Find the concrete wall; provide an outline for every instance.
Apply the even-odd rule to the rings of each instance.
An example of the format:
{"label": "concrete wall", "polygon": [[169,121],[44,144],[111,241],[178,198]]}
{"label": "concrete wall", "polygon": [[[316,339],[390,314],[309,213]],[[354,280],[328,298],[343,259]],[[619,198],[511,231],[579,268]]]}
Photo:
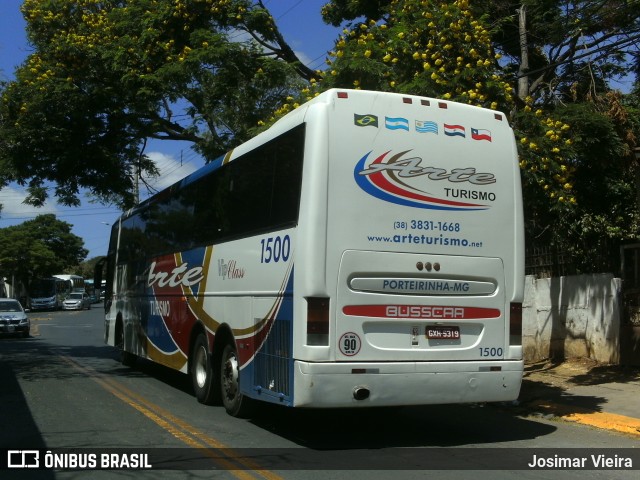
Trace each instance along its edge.
{"label": "concrete wall", "polygon": [[550,358],[559,360],[578,357],[589,358],[602,363],[615,364],[620,363],[620,309],[622,281],[610,274],[599,274],[537,279],[533,276],[527,276],[525,283],[525,296],[523,304],[523,346],[525,362],[534,362]]}

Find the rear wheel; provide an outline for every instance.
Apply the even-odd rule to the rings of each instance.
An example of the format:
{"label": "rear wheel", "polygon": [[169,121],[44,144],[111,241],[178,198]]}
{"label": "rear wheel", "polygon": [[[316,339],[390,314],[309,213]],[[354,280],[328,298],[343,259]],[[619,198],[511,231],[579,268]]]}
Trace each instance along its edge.
{"label": "rear wheel", "polygon": [[193,350],[190,368],[194,392],[197,399],[200,403],[207,404],[214,404],[219,398],[218,392],[216,392],[212,364],[212,358],[209,351],[205,334],[201,333],[196,339]]}
{"label": "rear wheel", "polygon": [[251,399],[243,395],[240,391],[240,371],[236,348],[233,343],[228,343],[223,350],[220,367],[220,388],[222,396],[222,402],[227,412],[234,417],[248,417],[252,412],[255,405]]}
{"label": "rear wheel", "polygon": [[133,354],[124,350],[124,344],[125,346],[124,337],[124,331],[121,321],[116,328],[116,346],[120,353],[120,360],[123,365],[130,367],[135,366],[137,356]]}

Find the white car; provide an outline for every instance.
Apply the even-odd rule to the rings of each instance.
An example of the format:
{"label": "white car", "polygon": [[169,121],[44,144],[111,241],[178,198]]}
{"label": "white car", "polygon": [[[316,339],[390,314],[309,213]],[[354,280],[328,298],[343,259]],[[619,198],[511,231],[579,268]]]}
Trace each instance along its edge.
{"label": "white car", "polygon": [[62,306],[63,310],[74,310],[91,309],[91,303],[89,297],[86,293],[72,292],[63,302]]}
{"label": "white car", "polygon": [[0,301],[0,334],[20,334],[24,337],[29,337],[30,329],[30,322],[20,302],[14,299],[2,298]]}

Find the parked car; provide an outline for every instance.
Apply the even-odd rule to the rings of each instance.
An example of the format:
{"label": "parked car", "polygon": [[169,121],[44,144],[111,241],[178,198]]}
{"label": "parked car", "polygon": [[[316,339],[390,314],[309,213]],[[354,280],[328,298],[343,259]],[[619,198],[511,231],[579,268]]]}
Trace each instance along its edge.
{"label": "parked car", "polygon": [[75,310],[90,309],[91,305],[89,297],[86,293],[72,292],[63,302],[62,306],[63,310]]}
{"label": "parked car", "polygon": [[100,302],[100,300],[98,296],[94,293],[95,294],[89,294],[89,299],[91,304],[98,303]]}
{"label": "parked car", "polygon": [[0,301],[0,334],[22,335],[24,337],[28,337],[30,333],[30,321],[20,302],[13,299],[2,298]]}

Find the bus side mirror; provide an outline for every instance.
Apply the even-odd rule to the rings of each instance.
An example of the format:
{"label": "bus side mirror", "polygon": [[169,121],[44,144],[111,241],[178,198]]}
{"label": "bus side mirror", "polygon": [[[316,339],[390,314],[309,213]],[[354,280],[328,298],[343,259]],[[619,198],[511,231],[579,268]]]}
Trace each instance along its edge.
{"label": "bus side mirror", "polygon": [[102,284],[102,276],[105,263],[106,263],[107,257],[104,257],[98,261],[95,265],[94,270],[94,288],[100,289]]}

